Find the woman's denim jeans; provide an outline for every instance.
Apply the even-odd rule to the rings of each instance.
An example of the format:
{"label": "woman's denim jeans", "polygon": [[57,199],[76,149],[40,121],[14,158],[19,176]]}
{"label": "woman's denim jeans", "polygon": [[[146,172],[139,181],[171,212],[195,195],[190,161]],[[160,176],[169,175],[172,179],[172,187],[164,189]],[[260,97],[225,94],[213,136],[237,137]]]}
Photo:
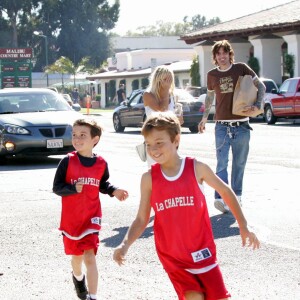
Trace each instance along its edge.
{"label": "woman's denim jeans", "polygon": [[[242,192],[244,172],[249,150],[250,132],[251,128],[247,122],[239,126],[233,127],[229,126],[216,122],[215,131],[215,138],[216,150],[217,164],[216,173],[218,177],[228,184],[228,170],[227,172],[229,157],[229,151],[231,146],[232,152],[232,159],[231,182],[231,186],[233,190],[237,196],[241,196]],[[215,200],[222,197],[215,191]]]}

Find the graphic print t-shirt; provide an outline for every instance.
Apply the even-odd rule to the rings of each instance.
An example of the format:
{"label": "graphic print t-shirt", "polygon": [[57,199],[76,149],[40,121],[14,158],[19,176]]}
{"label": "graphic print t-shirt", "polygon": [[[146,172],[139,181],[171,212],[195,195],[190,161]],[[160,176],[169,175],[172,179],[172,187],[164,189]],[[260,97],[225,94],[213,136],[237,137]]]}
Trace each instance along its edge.
{"label": "graphic print t-shirt", "polygon": [[229,120],[240,119],[242,116],[232,114],[233,96],[234,90],[238,80],[239,76],[250,75],[254,78],[256,75],[254,71],[244,63],[236,63],[226,70],[220,70],[219,68],[215,68],[209,71],[207,75],[207,89],[210,91],[214,90],[216,98],[216,112],[214,118],[216,120]]}

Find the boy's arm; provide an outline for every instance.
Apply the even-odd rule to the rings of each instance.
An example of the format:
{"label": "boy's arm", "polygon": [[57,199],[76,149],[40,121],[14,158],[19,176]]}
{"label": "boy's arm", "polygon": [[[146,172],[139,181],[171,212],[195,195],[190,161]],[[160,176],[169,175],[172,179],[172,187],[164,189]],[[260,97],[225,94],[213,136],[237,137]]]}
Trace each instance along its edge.
{"label": "boy's arm", "polygon": [[106,162],[106,167],[103,175],[100,181],[100,185],[99,188],[100,192],[104,194],[108,194],[111,197],[115,196],[113,194],[118,188],[110,183],[108,180],[110,175],[109,176],[109,171],[107,163]]}
{"label": "boy's arm", "polygon": [[137,215],[135,219],[129,228],[122,242],[115,250],[113,255],[113,259],[120,265],[124,264],[125,260],[125,256],[129,248],[134,242],[135,240],[139,238],[144,231],[149,221],[151,209],[150,200],[152,187],[151,176],[150,172],[146,172],[148,173],[143,174],[141,181],[141,198],[139,207]]}
{"label": "boy's arm", "polygon": [[53,183],[53,187],[52,189],[55,194],[59,196],[66,196],[70,195],[75,194],[77,193],[75,185],[70,184],[66,183],[66,176],[69,160],[69,159],[66,155],[60,162],[57,168]]}
{"label": "boy's arm", "polygon": [[247,222],[245,217],[239,204],[236,196],[231,188],[225,183],[213,172],[209,166],[203,163],[196,161],[196,174],[198,182],[202,184],[204,180],[209,185],[218,192],[230,209],[235,218],[238,223],[242,240],[242,244],[244,247],[248,241],[248,246],[252,246],[254,250],[255,249],[260,247],[260,243],[255,234],[249,231],[247,226]]}

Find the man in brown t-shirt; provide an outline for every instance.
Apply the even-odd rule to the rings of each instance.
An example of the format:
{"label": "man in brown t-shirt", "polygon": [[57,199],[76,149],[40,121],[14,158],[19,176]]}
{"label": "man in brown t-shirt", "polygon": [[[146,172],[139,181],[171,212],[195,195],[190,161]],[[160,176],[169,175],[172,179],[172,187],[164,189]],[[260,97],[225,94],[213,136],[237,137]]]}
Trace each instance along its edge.
{"label": "man in brown t-shirt", "polygon": [[[216,173],[222,180],[228,184],[228,170],[229,151],[231,147],[232,154],[231,187],[237,196],[241,206],[241,201],[243,182],[243,177],[249,151],[250,131],[252,129],[249,125],[249,117],[236,115],[232,114],[233,96],[234,90],[239,76],[251,75],[254,83],[258,90],[256,103],[253,106],[245,108],[250,111],[256,111],[260,109],[265,90],[265,86],[252,69],[246,63],[234,63],[234,52],[230,43],[226,39],[215,43],[212,48],[212,55],[214,63],[216,67],[208,72],[207,77],[207,93],[205,101],[205,111],[202,119],[198,126],[200,134],[204,132],[210,109],[212,105],[214,98],[216,99],[214,120],[216,121],[215,132],[215,137],[217,164]],[[219,194],[215,191],[215,207],[219,210],[224,213],[230,210]]]}

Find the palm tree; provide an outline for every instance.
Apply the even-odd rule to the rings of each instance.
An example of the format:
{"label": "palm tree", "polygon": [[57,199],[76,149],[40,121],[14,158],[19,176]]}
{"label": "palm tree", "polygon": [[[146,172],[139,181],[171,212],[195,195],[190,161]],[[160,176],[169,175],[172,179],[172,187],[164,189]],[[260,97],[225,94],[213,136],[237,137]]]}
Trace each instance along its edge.
{"label": "palm tree", "polygon": [[62,57],[61,58],[54,62],[53,64],[46,67],[45,72],[48,73],[60,73],[62,76],[62,88],[64,91],[64,80],[63,75],[68,73],[62,65],[61,61]]}
{"label": "palm tree", "polygon": [[92,68],[89,64],[90,57],[83,57],[77,65],[74,65],[74,64],[69,58],[62,56],[46,69],[46,72],[53,73],[61,73],[62,75],[62,87],[63,85],[63,74],[72,74],[74,77],[74,89],[76,85],[76,74],[77,74],[82,71],[87,71],[88,73],[92,73],[93,69]]}

